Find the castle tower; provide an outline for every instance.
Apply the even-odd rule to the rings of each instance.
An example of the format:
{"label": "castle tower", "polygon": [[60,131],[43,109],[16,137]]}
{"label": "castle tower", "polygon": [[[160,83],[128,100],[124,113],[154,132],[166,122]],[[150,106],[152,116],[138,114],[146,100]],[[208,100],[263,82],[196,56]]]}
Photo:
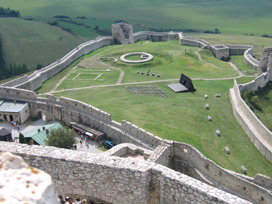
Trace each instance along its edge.
{"label": "castle tower", "polygon": [[133,34],[133,29],[132,25],[127,24],[122,22],[123,23],[113,24],[112,27],[112,35],[115,39],[116,43],[123,44],[130,44],[134,43]]}
{"label": "castle tower", "polygon": [[263,49],[263,53],[260,60],[257,70],[258,70],[258,75],[262,74],[263,73],[268,71],[266,70],[270,67],[271,70],[272,66],[272,47],[268,47]]}

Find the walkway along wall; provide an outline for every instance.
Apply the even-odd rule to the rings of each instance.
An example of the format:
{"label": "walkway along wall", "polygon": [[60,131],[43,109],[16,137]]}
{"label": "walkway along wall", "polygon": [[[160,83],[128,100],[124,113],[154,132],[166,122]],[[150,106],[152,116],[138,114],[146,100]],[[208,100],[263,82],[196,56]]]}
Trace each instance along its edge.
{"label": "walkway along wall", "polygon": [[[272,133],[267,128],[256,116],[250,109],[245,102],[241,97],[240,92],[241,90],[245,89],[245,85],[240,85],[238,86],[236,81],[235,79],[234,86],[230,91],[230,97],[233,109],[234,116],[235,116],[237,120],[243,128],[250,139],[259,151],[272,163]],[[258,80],[254,80],[255,84]],[[259,77],[263,77],[264,74]]]}
{"label": "walkway along wall", "polygon": [[51,175],[59,194],[75,194],[83,196],[87,195],[93,197],[117,204],[138,203],[162,203],[160,204],[200,203],[245,204],[251,203],[247,201],[218,189],[210,186],[192,178],[160,165],[144,161],[92,154],[78,151],[62,149],[51,147],[42,147],[34,145],[30,146],[4,142],[0,142],[0,151],[7,151],[20,156],[24,159],[27,164],[40,169]]}

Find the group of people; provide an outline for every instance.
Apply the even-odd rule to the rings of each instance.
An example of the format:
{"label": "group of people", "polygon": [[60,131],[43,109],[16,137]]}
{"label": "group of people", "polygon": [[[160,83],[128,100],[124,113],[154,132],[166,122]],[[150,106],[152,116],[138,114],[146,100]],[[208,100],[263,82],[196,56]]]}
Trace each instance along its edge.
{"label": "group of people", "polygon": [[20,131],[20,128],[18,124],[18,121],[13,121],[11,122],[13,127],[16,128],[17,128],[18,131]]}
{"label": "group of people", "polygon": [[74,202],[73,199],[70,197],[65,197],[65,198],[64,200],[63,196],[59,196],[60,204],[96,204],[95,202],[91,200],[87,202],[87,200],[85,199],[81,200],[78,196]]}
{"label": "group of people", "polygon": [[85,139],[81,133],[81,137],[80,135],[81,139],[80,137],[80,144],[82,149],[82,145],[84,142],[87,148],[88,150],[89,148],[89,144],[87,139],[85,135]]}

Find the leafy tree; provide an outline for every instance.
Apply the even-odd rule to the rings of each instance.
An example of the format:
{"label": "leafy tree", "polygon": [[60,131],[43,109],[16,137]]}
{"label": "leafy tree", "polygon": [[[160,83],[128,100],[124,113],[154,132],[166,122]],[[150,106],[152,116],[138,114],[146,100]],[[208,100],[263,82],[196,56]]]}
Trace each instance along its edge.
{"label": "leafy tree", "polygon": [[51,146],[68,149],[72,149],[74,144],[76,143],[75,133],[69,131],[69,129],[67,129],[61,126],[61,127],[53,129],[50,130],[46,140],[45,139],[46,145]]}
{"label": "leafy tree", "polygon": [[25,139],[22,133],[20,133],[19,136],[19,143],[24,144],[26,143]]}

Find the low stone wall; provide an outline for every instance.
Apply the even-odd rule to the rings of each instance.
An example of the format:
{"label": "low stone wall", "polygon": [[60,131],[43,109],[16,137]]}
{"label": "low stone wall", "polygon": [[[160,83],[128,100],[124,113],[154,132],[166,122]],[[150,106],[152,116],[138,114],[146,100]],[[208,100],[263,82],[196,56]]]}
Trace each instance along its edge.
{"label": "low stone wall", "polygon": [[47,80],[65,68],[69,65],[74,61],[80,57],[91,52],[104,46],[110,45],[114,43],[114,38],[112,37],[104,37],[100,38],[95,39],[97,40],[92,40],[87,42],[80,45],[76,48],[71,51],[62,58],[51,64],[46,67],[45,67],[40,70],[35,71],[32,75],[28,76],[21,77],[20,79],[16,79],[11,81],[8,83],[4,84],[4,86],[13,86],[13,87],[25,89],[30,90],[34,90],[38,88]]}
{"label": "low stone wall", "polygon": [[160,138],[130,123],[126,121],[122,121],[121,124],[117,122],[112,120],[111,115],[95,107],[85,103],[75,100],[63,97],[61,97],[59,101],[52,95],[48,95],[48,99],[37,97],[37,95],[32,91],[0,86],[0,98],[8,100],[15,100],[19,102],[25,102],[29,103],[30,114],[32,118],[36,118],[39,112],[43,112],[45,114],[48,121],[55,120],[61,121],[67,124],[70,122],[76,122],[84,124],[105,133],[108,137],[112,138],[115,143],[130,143],[146,148],[150,149],[154,149],[164,141]]}
{"label": "low stone wall", "polygon": [[240,91],[245,89],[245,85],[240,85],[238,86],[236,81],[235,79],[234,86],[230,91],[230,97],[233,109],[233,111],[234,115],[249,137],[252,142],[261,153],[272,163],[272,133],[267,128],[256,116],[250,109],[241,97],[240,92]]}
{"label": "low stone wall", "polygon": [[[240,195],[241,197],[245,197],[253,202],[258,203],[270,203],[272,199],[272,193],[265,189],[256,185],[256,184],[252,183],[247,180],[240,177],[236,176],[237,173],[227,170],[219,166],[212,161],[208,159],[200,152],[192,146],[190,145],[177,142],[174,142],[174,157],[173,159],[177,158],[176,162],[180,158],[183,163],[187,161],[189,165],[197,170],[208,180],[216,186],[226,190],[237,195]],[[181,163],[175,163],[174,169],[178,169],[178,165],[184,165]]]}
{"label": "low stone wall", "polygon": [[209,46],[209,43],[201,39],[195,39],[188,37],[184,37],[181,33],[179,36],[179,44],[184,45],[196,47],[201,47],[209,49],[212,49],[212,51],[216,58],[221,59],[223,58],[221,57],[227,58],[231,55],[244,55],[244,63],[246,64],[253,69],[257,70],[259,63],[259,61],[254,58],[253,55],[253,46],[249,45],[221,45],[221,48],[222,49],[215,47],[219,45]]}
{"label": "low stone wall", "polygon": [[174,204],[183,203],[227,203],[232,204],[234,203],[245,204],[250,202],[203,183],[194,179],[157,164],[144,161],[107,156],[97,155],[84,152],[62,149],[51,147],[42,147],[34,145],[31,146],[5,142],[0,142],[0,152],[9,152],[23,157],[27,164],[40,169],[50,174],[59,194],[63,195],[68,194],[86,195],[116,204],[137,203],[155,203],[166,204],[170,203]]}
{"label": "low stone wall", "polygon": [[134,145],[130,143],[124,143],[117,145],[112,148],[103,154],[106,156],[111,156],[124,157],[128,155],[142,155],[145,160],[149,158],[152,153],[152,151],[138,146]]}
{"label": "low stone wall", "polygon": [[9,81],[5,83],[4,83],[0,85],[2,86],[12,87],[18,84],[22,83],[28,79],[28,76],[25,75],[25,76],[20,77],[11,81]]}
{"label": "low stone wall", "polygon": [[164,142],[166,141],[164,141],[161,145],[156,148],[150,156],[147,161],[154,162],[152,163],[160,164],[167,167],[171,168],[171,162],[172,152],[172,147],[173,141]]}
{"label": "low stone wall", "polygon": [[253,48],[250,48],[244,52],[244,60],[243,60],[245,64],[252,68],[252,69],[257,70],[259,63],[259,61],[255,59],[252,55],[253,55]]}
{"label": "low stone wall", "polygon": [[209,43],[203,40],[199,39],[195,39],[188,37],[179,36],[180,39],[179,40],[180,45],[184,45],[189,46],[198,47],[205,48],[203,47],[209,48]]}
{"label": "low stone wall", "polygon": [[170,40],[176,38],[177,38],[178,34],[177,32],[160,32],[146,31],[143,31],[135,33],[133,35],[134,42],[145,40],[160,41],[165,41]]}
{"label": "low stone wall", "polygon": [[245,51],[249,50],[248,51],[251,56],[252,54],[253,56],[253,46],[251,45],[234,45],[226,44],[225,46],[229,48],[229,54],[232,55],[243,55]]}
{"label": "low stone wall", "polygon": [[124,120],[121,123],[121,130],[129,135],[130,135],[135,138],[140,139],[138,140],[146,143],[149,144],[149,150],[150,148],[152,149],[156,148],[159,144],[160,145],[163,140],[160,138],[135,125],[128,122]]}
{"label": "low stone wall", "polygon": [[249,90],[256,91],[259,89],[257,88],[262,88],[266,86],[268,82],[272,80],[272,68],[270,68],[266,71],[268,72],[263,73],[250,82],[247,82],[249,83],[239,85],[239,88],[240,92],[241,92],[245,90]]}

